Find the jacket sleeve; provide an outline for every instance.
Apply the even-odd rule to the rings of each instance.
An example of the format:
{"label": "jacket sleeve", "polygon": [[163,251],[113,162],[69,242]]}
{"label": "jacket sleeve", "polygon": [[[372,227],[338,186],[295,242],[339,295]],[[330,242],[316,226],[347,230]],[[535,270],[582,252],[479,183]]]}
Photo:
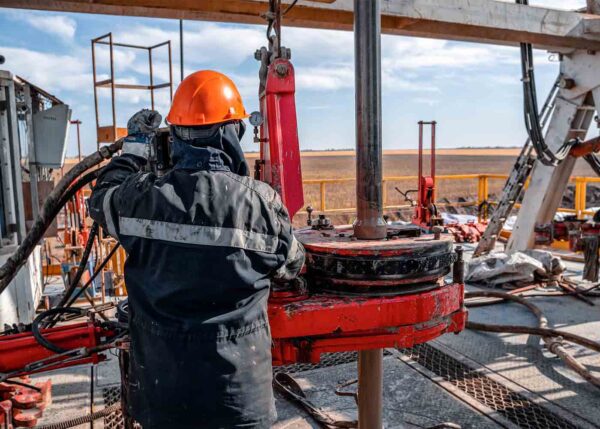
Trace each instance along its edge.
{"label": "jacket sleeve", "polygon": [[96,185],[93,190],[89,200],[89,209],[91,218],[101,225],[105,232],[109,233],[113,238],[118,238],[118,228],[119,196],[120,191],[126,181],[140,174],[147,161],[141,154],[134,154],[125,150],[128,149],[124,146],[123,155],[113,158],[110,162],[104,169],[99,176]]}
{"label": "jacket sleeve", "polygon": [[280,226],[279,239],[280,252],[285,256],[285,262],[274,272],[273,279],[286,281],[293,280],[300,272],[304,264],[305,258],[305,251],[302,245],[296,238],[293,233],[292,225],[287,210],[281,202],[280,207],[277,211],[277,218]]}

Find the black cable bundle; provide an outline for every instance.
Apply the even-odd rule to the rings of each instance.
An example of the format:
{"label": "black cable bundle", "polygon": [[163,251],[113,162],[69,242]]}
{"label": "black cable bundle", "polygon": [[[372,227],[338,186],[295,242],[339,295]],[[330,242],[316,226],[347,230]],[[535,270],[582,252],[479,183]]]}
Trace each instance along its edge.
{"label": "black cable bundle", "polygon": [[[4,291],[16,275],[40,240],[52,221],[77,190],[88,184],[98,176],[98,170],[89,172],[90,169],[96,166],[106,159],[110,158],[122,147],[123,141],[122,139],[110,145],[104,146],[98,151],[86,157],[65,174],[45,200],[39,215],[30,230],[16,250],[0,268],[0,294]],[[79,178],[82,174],[86,175]]]}
{"label": "black cable bundle", "polygon": [[[566,142],[555,154],[546,144],[543,133],[543,127],[541,124],[537,100],[537,96],[534,67],[533,50],[531,43],[520,43],[521,51],[522,76],[524,99],[524,115],[526,128],[532,144],[536,152],[538,158],[542,164],[550,166],[555,166],[567,157],[574,142]],[[528,0],[516,0],[517,4],[528,5]]]}
{"label": "black cable bundle", "polygon": [[586,161],[598,176],[600,176],[600,158],[595,154],[591,154],[584,156],[585,161]]}

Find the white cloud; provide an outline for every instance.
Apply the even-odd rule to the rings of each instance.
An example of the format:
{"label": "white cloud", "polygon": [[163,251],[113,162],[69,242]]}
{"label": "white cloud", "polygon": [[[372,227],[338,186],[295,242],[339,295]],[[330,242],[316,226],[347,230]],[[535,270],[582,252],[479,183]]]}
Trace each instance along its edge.
{"label": "white cloud", "polygon": [[[184,38],[184,43],[186,62],[202,65],[211,65],[216,63],[223,66],[237,66],[249,58],[253,57],[255,50],[265,43],[264,31],[258,27],[241,26],[228,26],[210,23],[204,23],[186,22]],[[115,41],[146,46],[152,45],[166,41],[171,40],[175,56],[179,49],[179,32],[175,30],[167,30],[155,27],[141,25],[130,28],[125,31],[118,31],[114,33]]]}
{"label": "white cloud", "polygon": [[79,91],[92,92],[92,76],[89,64],[89,57],[81,52],[81,55],[64,55],[41,52],[28,49],[0,46],[0,50],[5,57],[7,62],[2,67],[12,72],[51,92],[55,92],[57,97],[61,98],[60,91]]}
{"label": "white cloud", "polygon": [[21,19],[28,23],[32,27],[43,32],[53,35],[65,40],[72,40],[75,35],[77,26],[76,21],[68,17],[60,15],[44,15],[28,13],[20,14]]}

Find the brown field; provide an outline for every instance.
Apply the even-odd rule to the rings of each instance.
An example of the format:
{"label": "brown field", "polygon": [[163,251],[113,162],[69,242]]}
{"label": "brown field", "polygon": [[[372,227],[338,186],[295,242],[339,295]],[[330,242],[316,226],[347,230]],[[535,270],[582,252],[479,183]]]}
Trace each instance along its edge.
{"label": "brown field", "polygon": [[[481,174],[508,174],[514,163],[519,149],[458,149],[438,151],[436,170],[436,175]],[[302,154],[302,170],[304,180],[341,179],[352,179],[356,176],[353,152],[308,152]],[[464,201],[473,201],[477,199],[478,184],[476,179],[467,179],[463,180],[437,180],[437,201],[459,202]],[[384,156],[384,177],[401,176],[417,176],[418,160],[416,151],[385,151]],[[326,210],[355,207],[355,183],[350,181],[343,183],[331,183],[326,185]],[[387,181],[386,186],[386,205],[404,205],[409,203],[395,190],[395,186],[404,191],[417,188],[417,180],[403,180],[401,181]],[[304,189],[306,205],[310,205],[318,211],[320,204],[320,193],[319,184],[307,184]],[[579,161],[574,172],[574,176],[596,176],[584,161]],[[499,195],[505,180],[499,179],[489,181],[489,191],[492,199]],[[336,222],[351,221],[351,214],[335,215]],[[588,191],[588,205],[600,205],[599,201],[593,201],[594,193]],[[297,223],[303,223],[306,216],[302,214],[295,219]]]}
{"label": "brown field", "polygon": [[[350,151],[313,151],[302,153],[302,170],[304,180],[350,179],[343,183],[331,183],[326,185],[326,210],[347,209],[355,207],[355,185],[353,181],[355,174],[354,152]],[[437,175],[481,174],[508,174],[520,152],[518,148],[495,148],[491,149],[437,149]],[[478,184],[476,178],[462,180],[437,180],[437,202],[460,202],[477,200]],[[384,150],[384,177],[401,176],[417,176],[417,150]],[[386,181],[386,205],[393,206],[408,204],[394,188],[398,187],[402,191],[416,189],[417,184],[416,180]],[[311,205],[318,211],[320,207],[320,187],[318,183],[304,185],[305,206]],[[600,206],[600,188],[588,184],[588,207]],[[490,199],[496,199],[505,183],[502,179],[489,180]],[[581,159],[576,166],[573,176],[595,176],[592,169]],[[336,222],[349,222],[353,218],[351,213],[331,215]],[[258,156],[257,152],[246,154],[251,167]],[[304,212],[295,217],[295,223],[300,224],[304,223],[306,218]],[[410,215],[410,210],[398,214],[396,209],[389,213],[401,218]],[[572,196],[565,199],[564,207],[572,208]],[[67,159],[68,165],[77,161],[73,159]]]}

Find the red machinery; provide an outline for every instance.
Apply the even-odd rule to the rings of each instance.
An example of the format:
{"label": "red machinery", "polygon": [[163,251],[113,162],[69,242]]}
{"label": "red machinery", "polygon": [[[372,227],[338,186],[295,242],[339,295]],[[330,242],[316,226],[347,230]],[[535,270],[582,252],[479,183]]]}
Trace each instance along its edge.
{"label": "red machinery", "polygon": [[[467,314],[463,304],[463,271],[462,250],[454,250],[451,237],[438,234],[424,236],[419,225],[391,226],[385,224],[382,216],[381,149],[380,130],[371,124],[380,124],[377,93],[379,75],[373,62],[357,72],[357,92],[361,94],[357,111],[358,219],[355,227],[335,227],[326,221],[295,232],[306,251],[306,270],[300,278],[287,284],[273,286],[268,306],[273,342],[273,360],[275,365],[318,361],[322,353],[359,350],[359,423],[361,428],[375,429],[381,426],[381,364],[381,349],[387,347],[408,347],[431,340],[447,332],[459,333],[464,328]],[[261,61],[261,109],[264,119],[260,125],[261,160],[257,163],[256,174],[279,191],[292,217],[303,204],[303,197],[294,92],[294,70],[289,60],[289,51],[280,46],[280,24],[279,0],[271,0],[268,26],[275,29],[275,35],[269,35],[269,49],[261,49],[257,56]],[[97,346],[101,337],[110,335],[101,325],[93,323],[56,328],[41,332],[47,339],[70,349],[68,353],[56,355],[42,347],[30,333],[0,337],[0,371],[12,376],[81,363],[98,362],[102,357],[97,353],[110,345]],[[380,37],[376,24],[379,20],[378,2],[357,2],[359,9],[355,13],[356,40],[367,45],[357,50],[361,66],[367,52],[376,52],[370,44]],[[418,217],[424,225],[435,221],[435,213],[431,211],[434,195],[435,159],[432,155],[432,176],[420,181]],[[378,61],[378,56],[370,56],[366,62]],[[374,396],[365,401],[360,399],[371,392]],[[444,280],[452,270],[452,280]]]}
{"label": "red machinery", "polygon": [[[274,287],[269,303],[269,315],[274,345],[273,354],[274,364],[279,365],[301,362],[318,362],[321,353],[394,347],[408,347],[431,340],[447,332],[459,332],[464,328],[466,313],[463,307],[462,256],[453,252],[451,237],[444,236],[437,240],[432,236],[420,236],[419,228],[397,226],[388,228],[388,238],[384,240],[355,240],[350,226],[324,230],[310,228],[298,231],[296,235],[307,251],[306,273],[300,281],[286,287]],[[454,280],[446,283],[443,278],[454,266]]]}
{"label": "red machinery", "polygon": [[[467,314],[463,304],[463,271],[462,250],[453,250],[453,241],[449,235],[422,235],[422,229],[430,230],[432,226],[440,223],[434,204],[435,164],[435,122],[432,123],[432,168],[430,177],[422,177],[422,134],[424,122],[420,123],[419,203],[415,218],[418,225],[396,226],[385,225],[382,218],[381,143],[376,127],[369,125],[369,121],[377,122],[377,101],[370,98],[376,94],[376,81],[367,79],[357,69],[357,102],[373,105],[357,107],[357,171],[358,219],[354,226],[335,227],[323,219],[295,233],[307,252],[305,273],[293,283],[273,286],[268,307],[273,343],[273,361],[276,366],[300,362],[319,362],[321,353],[359,350],[359,427],[377,428],[381,426],[381,372],[381,355],[369,353],[387,347],[408,347],[431,340],[447,332],[459,333],[464,328]],[[294,83],[289,51],[279,46],[277,1],[270,1],[273,20],[268,27],[276,30],[275,36],[270,37],[270,49],[263,48],[256,53],[261,62],[261,112],[264,119],[260,131],[261,159],[257,164],[257,176],[280,191],[284,202],[293,216],[303,203],[296,115],[293,99]],[[363,12],[355,11],[355,30],[358,41],[376,40],[357,34],[378,21],[373,2],[357,2]],[[374,394],[368,401],[361,401],[360,395]],[[452,269],[453,275],[451,282],[444,279]],[[375,49],[357,49],[357,55]]]}
{"label": "red machinery", "polygon": [[[40,330],[38,334],[56,350],[51,350],[42,344],[31,331],[0,336],[0,402],[0,429],[10,429],[14,427],[34,427],[51,400],[51,380],[33,385],[26,375],[84,364],[96,364],[106,359],[102,352],[116,346],[111,340],[117,336],[116,330],[92,320],[90,321]],[[20,381],[15,383],[15,377]]]}
{"label": "red machinery", "polygon": [[[413,224],[420,226],[425,231],[433,232],[435,227],[442,227],[448,233],[452,234],[456,243],[471,242],[478,242],[481,238],[487,226],[487,222],[475,222],[471,221],[466,223],[452,222],[445,225],[443,220],[439,213],[435,203],[436,179],[436,121],[419,121],[418,164],[418,191],[417,200],[413,217]],[[431,128],[430,171],[430,175],[425,175],[424,170],[424,129],[428,124]],[[410,201],[407,195],[411,191],[403,192],[396,188],[406,199]]]}
{"label": "red machinery", "polygon": [[[439,217],[435,201],[435,172],[436,160],[435,156],[436,144],[436,121],[427,122],[423,121],[419,121],[418,172],[418,196],[413,219],[413,223],[420,226],[426,230],[431,230],[432,227],[443,224],[443,220]],[[423,170],[423,161],[424,155],[423,151],[424,141],[424,125],[431,125],[431,131],[430,168],[430,176],[425,176]]]}

